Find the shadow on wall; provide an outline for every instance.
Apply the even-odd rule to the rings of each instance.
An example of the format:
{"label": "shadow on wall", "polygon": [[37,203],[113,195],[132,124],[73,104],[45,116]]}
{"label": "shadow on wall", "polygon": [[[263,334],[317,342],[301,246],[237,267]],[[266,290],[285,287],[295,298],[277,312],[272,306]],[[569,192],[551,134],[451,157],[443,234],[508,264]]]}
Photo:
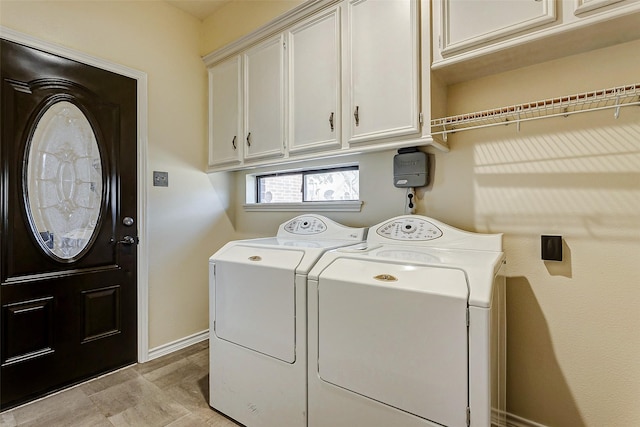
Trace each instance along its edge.
{"label": "shadow on wall", "polygon": [[544,264],[550,276],[562,276],[568,278],[572,278],[573,274],[572,269],[572,262],[571,249],[567,243],[563,238],[562,245],[562,261],[544,261]]}
{"label": "shadow on wall", "polygon": [[[587,426],[582,418],[553,350],[553,345],[547,323],[543,312],[528,280],[523,277],[507,278],[507,325],[508,330],[507,349],[507,411],[543,424],[548,420],[555,420],[553,425],[563,426],[582,427]],[[527,395],[509,393],[509,390],[527,390]],[[537,407],[537,413],[528,413],[528,408]],[[533,395],[538,400],[533,406],[530,401]],[[563,402],[562,406],[557,405],[558,400]]]}
{"label": "shadow on wall", "polygon": [[[640,241],[640,110],[628,108],[615,122],[607,112],[527,123],[519,133],[513,125],[461,135],[457,138],[458,147],[471,157],[473,172],[471,188],[475,229],[504,233],[510,276],[507,282],[508,337],[507,404],[509,413],[550,426],[638,425],[637,351],[640,341],[637,334],[622,326],[637,323],[637,314],[631,303],[638,301],[637,274],[637,252]],[[540,238],[542,234],[563,235],[564,260],[558,263],[546,262],[540,269]]]}
{"label": "shadow on wall", "polygon": [[608,116],[587,114],[570,122],[561,119],[527,124],[528,129],[519,134],[512,126],[493,134],[493,138],[481,137],[482,142],[473,146],[475,189],[475,222],[477,226],[495,227],[498,223],[502,232],[521,235],[539,234],[542,229],[548,232],[558,230],[567,235],[601,239],[635,240],[640,233],[640,198],[638,198],[640,169],[640,129],[637,112],[632,111],[612,123]]}

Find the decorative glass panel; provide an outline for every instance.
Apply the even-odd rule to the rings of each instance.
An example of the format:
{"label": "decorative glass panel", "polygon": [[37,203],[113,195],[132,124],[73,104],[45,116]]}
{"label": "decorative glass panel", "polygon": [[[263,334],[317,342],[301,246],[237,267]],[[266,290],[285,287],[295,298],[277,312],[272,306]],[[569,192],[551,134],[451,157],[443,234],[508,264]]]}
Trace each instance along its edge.
{"label": "decorative glass panel", "polygon": [[33,231],[43,249],[55,258],[68,260],[78,257],[90,242],[99,220],[103,186],[100,154],[95,135],[87,118],[78,107],[68,101],[61,101],[50,106],[38,121],[29,148],[26,178],[28,192],[27,205]]}
{"label": "decorative glass panel", "polygon": [[359,170],[339,170],[305,174],[305,192],[304,197],[305,201],[355,200],[359,200]]}

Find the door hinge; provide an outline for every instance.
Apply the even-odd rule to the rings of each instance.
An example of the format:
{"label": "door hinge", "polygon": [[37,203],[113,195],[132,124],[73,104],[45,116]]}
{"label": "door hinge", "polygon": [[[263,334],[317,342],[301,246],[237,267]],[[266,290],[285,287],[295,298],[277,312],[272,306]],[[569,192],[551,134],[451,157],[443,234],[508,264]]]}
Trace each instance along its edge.
{"label": "door hinge", "polygon": [[438,46],[441,50],[442,48],[442,42],[440,34],[438,37]]}
{"label": "door hinge", "polygon": [[466,326],[469,327],[470,323],[470,315],[469,308],[467,308],[466,311]]}
{"label": "door hinge", "polygon": [[286,41],[283,41],[283,49],[286,49]]}
{"label": "door hinge", "polygon": [[213,324],[213,329],[215,333],[216,327],[216,322],[214,319]]}
{"label": "door hinge", "polygon": [[471,419],[470,416],[470,409],[468,406],[466,409],[466,425],[469,426],[470,426]]}
{"label": "door hinge", "polygon": [[213,275],[215,278],[216,272],[216,264],[213,264]]}
{"label": "door hinge", "polygon": [[420,112],[419,115],[419,122],[421,126],[424,124],[424,116],[423,112]]}

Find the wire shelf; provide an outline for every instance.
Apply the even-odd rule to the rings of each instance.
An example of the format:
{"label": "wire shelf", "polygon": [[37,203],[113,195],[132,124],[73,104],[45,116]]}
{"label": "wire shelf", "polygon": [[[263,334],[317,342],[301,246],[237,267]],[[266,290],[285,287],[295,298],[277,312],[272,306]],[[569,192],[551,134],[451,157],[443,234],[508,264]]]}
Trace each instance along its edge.
{"label": "wire shelf", "polygon": [[553,117],[566,116],[578,113],[615,108],[614,117],[618,118],[621,107],[636,105],[640,107],[640,83],[565,96],[493,109],[435,119],[431,120],[431,135],[442,135],[445,141],[448,134],[461,131],[515,123],[519,131],[521,122]]}

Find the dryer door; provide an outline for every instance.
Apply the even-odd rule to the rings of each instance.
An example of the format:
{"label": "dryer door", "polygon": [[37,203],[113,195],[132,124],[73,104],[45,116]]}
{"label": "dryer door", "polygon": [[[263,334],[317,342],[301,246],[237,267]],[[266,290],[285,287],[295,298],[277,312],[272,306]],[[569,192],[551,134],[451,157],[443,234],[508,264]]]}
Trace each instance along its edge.
{"label": "dryer door", "polygon": [[305,253],[295,250],[279,250],[259,247],[233,246],[215,258],[214,299],[214,331],[217,337],[289,363],[295,363],[295,270]]}
{"label": "dryer door", "polygon": [[318,320],[319,376],[325,381],[347,390],[446,426],[466,426],[466,409],[468,405],[467,333],[466,314],[468,291],[465,275],[461,270],[385,263],[342,258],[335,261],[320,274],[318,286]]}

